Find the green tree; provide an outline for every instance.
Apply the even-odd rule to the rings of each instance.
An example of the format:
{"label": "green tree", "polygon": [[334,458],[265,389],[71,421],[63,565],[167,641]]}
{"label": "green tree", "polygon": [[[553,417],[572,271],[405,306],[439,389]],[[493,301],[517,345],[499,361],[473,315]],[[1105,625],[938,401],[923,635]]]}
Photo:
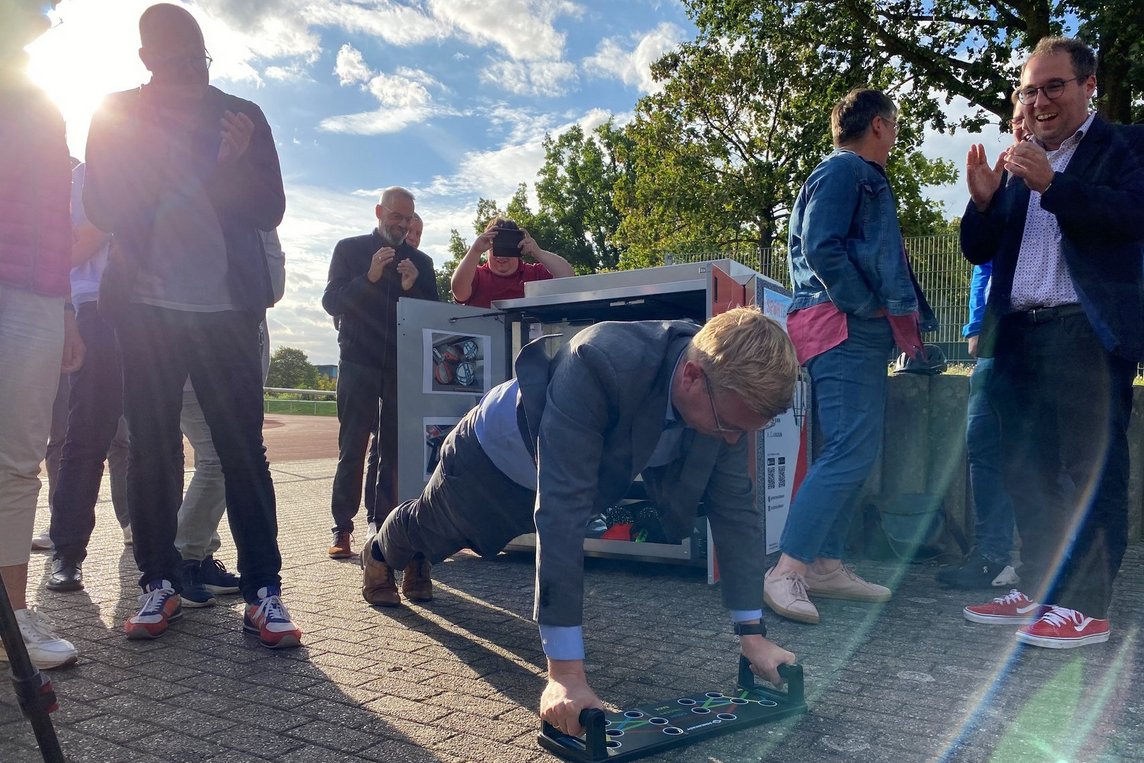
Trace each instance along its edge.
{"label": "green tree", "polygon": [[1144,118],[1144,5],[1137,0],[966,0],[760,0],[684,0],[700,29],[737,38],[768,37],[774,33],[776,17],[782,21],[782,31],[795,43],[822,51],[828,75],[841,58],[855,56],[899,69],[905,80],[914,83],[915,108],[924,121],[942,130],[952,125],[936,91],[962,96],[982,109],[961,119],[961,125],[975,130],[992,117],[1005,123],[1011,111],[1009,95],[1018,76],[1016,53],[1029,50],[1044,36],[1061,33],[1075,20],[1084,39],[1099,52],[1097,110],[1112,121],[1129,122]]}
{"label": "green tree", "polygon": [[451,287],[451,278],[459,263],[468,250],[469,244],[463,240],[456,229],[451,229],[448,249],[450,257],[441,267],[436,269],[436,278],[439,295],[442,301],[452,302]]}
{"label": "green tree", "polygon": [[621,160],[632,144],[626,133],[609,120],[587,135],[577,124],[556,138],[545,136],[545,160],[535,185],[539,209],[535,224],[564,248],[556,250],[580,272],[594,272],[601,269],[614,269],[619,263],[623,250],[616,239],[616,232],[620,224],[620,213],[613,202],[618,181],[628,176],[630,169]]}
{"label": "green tree", "polygon": [[306,354],[300,349],[284,346],[277,349],[272,356],[266,386],[273,387],[295,389],[317,389],[318,381],[318,372],[316,367],[310,363]]}
{"label": "green tree", "polygon": [[[626,247],[624,266],[639,267],[661,264],[664,253],[731,256],[755,264],[774,279],[785,280],[785,240],[787,219],[796,194],[814,166],[830,151],[829,113],[835,102],[853,87],[870,82],[892,91],[894,71],[886,66],[871,70],[867,61],[849,60],[826,75],[821,49],[792,43],[780,32],[785,20],[776,16],[770,37],[732,37],[701,28],[699,38],[656,61],[652,73],[664,88],[640,101],[627,131],[630,143],[623,158],[632,168],[618,183],[616,204],[624,215],[617,234]],[[930,161],[911,151],[920,139],[921,131],[908,101],[902,104],[899,139],[889,170],[909,234],[923,233],[943,219],[941,206],[923,197],[922,186],[952,181],[956,174],[949,164]]]}

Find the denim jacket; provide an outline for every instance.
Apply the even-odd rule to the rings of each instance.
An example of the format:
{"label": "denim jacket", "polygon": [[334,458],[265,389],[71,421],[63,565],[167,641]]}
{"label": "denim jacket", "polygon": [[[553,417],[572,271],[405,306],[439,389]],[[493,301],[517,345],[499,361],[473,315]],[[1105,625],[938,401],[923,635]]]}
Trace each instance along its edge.
{"label": "denim jacket", "polygon": [[831,300],[840,311],[862,318],[873,318],[883,309],[891,315],[906,315],[918,311],[921,331],[934,331],[938,324],[903,252],[903,241],[897,217],[895,200],[883,170],[851,151],[838,149],[814,169],[798,194],[789,222],[789,264],[794,293],[789,313]]}

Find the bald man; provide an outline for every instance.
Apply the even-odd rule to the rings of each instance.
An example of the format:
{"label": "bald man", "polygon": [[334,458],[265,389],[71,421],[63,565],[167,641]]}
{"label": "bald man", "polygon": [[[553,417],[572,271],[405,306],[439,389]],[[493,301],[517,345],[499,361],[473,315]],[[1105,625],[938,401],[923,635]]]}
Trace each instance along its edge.
{"label": "bald man", "polygon": [[223,468],[229,524],[237,546],[242,592],[247,604],[242,628],[268,648],[298,647],[301,635],[282,603],[275,498],[262,436],[262,389],[258,328],[274,296],[259,231],[276,229],[283,216],[285,200],[279,163],[269,125],[258,106],[209,86],[210,58],[198,23],[184,7],[166,3],[150,6],[139,19],[141,60],[152,76],[142,87],[110,95],[93,119],[88,140],[84,207],[91,222],[116,238],[101,285],[100,308],[114,326],[122,352],[125,410],[131,437],[128,491],[135,560],[140,570],[141,608],[123,625],[128,639],[155,639],[181,616],[182,565],[175,541],[183,474],[180,416],[184,383],[191,379]]}

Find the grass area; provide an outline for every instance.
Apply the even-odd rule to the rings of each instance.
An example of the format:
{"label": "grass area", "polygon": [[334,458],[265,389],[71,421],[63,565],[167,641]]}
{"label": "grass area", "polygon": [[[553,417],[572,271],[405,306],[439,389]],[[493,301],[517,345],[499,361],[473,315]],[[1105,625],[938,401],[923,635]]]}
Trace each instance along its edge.
{"label": "grass area", "polygon": [[264,402],[264,413],[328,416],[333,417],[337,415],[336,402],[332,400],[311,401],[280,399],[272,399],[266,398]]}

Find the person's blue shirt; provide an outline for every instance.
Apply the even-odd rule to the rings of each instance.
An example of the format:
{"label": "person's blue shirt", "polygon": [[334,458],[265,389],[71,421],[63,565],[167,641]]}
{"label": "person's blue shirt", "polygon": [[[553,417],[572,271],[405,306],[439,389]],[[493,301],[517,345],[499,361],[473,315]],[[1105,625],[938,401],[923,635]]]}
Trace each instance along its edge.
{"label": "person's blue shirt", "polygon": [[963,337],[967,338],[979,335],[981,331],[992,268],[992,261],[974,266],[971,278],[969,297],[969,318],[962,330]]}

